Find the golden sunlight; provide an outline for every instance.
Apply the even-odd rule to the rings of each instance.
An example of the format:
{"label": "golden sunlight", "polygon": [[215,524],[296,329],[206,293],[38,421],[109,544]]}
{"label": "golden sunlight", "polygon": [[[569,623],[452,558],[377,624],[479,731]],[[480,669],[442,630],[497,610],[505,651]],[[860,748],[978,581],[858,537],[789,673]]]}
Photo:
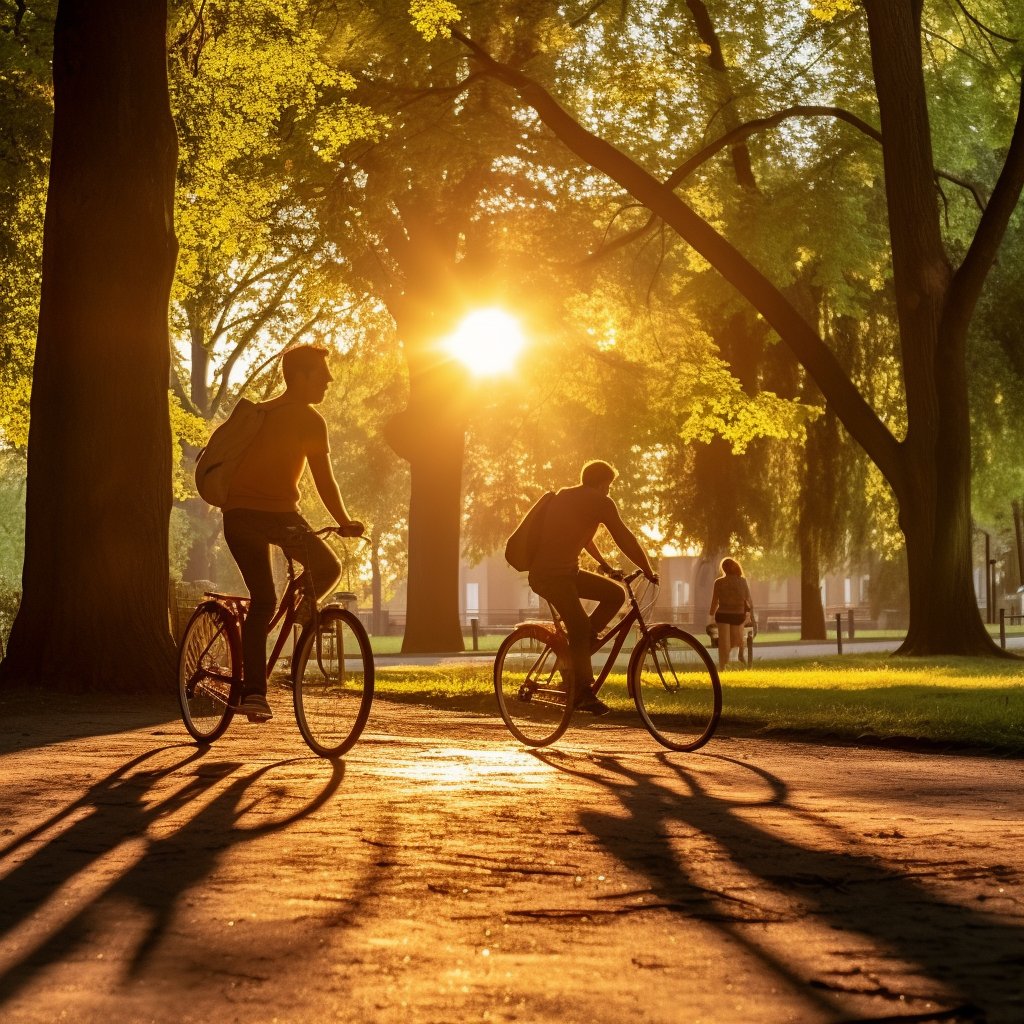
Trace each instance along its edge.
{"label": "golden sunlight", "polygon": [[517,357],[525,342],[518,319],[498,308],[487,308],[474,311],[467,315],[455,331],[442,343],[447,352],[466,366],[474,375],[483,376],[506,372],[512,369]]}

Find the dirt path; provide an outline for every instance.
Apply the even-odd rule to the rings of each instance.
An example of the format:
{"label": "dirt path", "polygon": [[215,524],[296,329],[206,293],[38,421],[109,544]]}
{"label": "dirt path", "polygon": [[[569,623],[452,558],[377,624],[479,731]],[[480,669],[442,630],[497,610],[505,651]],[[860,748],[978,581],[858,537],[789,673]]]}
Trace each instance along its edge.
{"label": "dirt path", "polygon": [[1024,1019],[1024,888],[1021,883],[1022,766],[1019,762],[719,738],[701,755],[668,755],[637,727],[574,727],[550,754],[532,754],[512,744],[497,722],[378,702],[363,740],[338,768],[307,756],[285,705],[267,728],[239,724],[205,753],[188,744],[176,720],[115,705],[81,705],[60,716],[32,716],[24,700],[0,701],[0,879],[0,1019],[6,1022],[265,1022],[342,1021],[703,1022],[964,1021],[1017,1024]]}

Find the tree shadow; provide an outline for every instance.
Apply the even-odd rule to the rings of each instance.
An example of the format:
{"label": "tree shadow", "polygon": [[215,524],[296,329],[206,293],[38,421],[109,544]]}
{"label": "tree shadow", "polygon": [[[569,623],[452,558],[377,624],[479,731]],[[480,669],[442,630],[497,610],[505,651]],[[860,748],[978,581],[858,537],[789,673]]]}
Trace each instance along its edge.
{"label": "tree shadow", "polygon": [[180,722],[180,715],[174,695],[128,694],[60,695],[59,703],[55,702],[53,695],[38,688],[6,688],[0,689],[0,717],[5,725],[0,735],[0,755],[41,747],[68,740],[122,733],[138,729],[151,729],[158,726],[168,726],[168,732],[186,739],[186,734]]}
{"label": "tree shadow", "polygon": [[[890,1001],[901,1013],[872,1020],[1024,1021],[1024,991],[1019,981],[1024,963],[1024,928],[974,907],[947,902],[924,886],[923,877],[947,870],[950,877],[975,878],[966,862],[916,864],[905,870],[849,848],[854,838],[840,826],[790,805],[787,784],[762,768],[715,754],[701,757],[757,776],[766,791],[762,800],[746,801],[713,795],[699,775],[663,754],[657,758],[681,784],[679,790],[612,755],[595,755],[588,760],[597,770],[580,770],[571,756],[548,751],[536,755],[552,766],[607,789],[616,796],[627,816],[583,810],[579,821],[607,851],[630,870],[646,878],[657,906],[711,923],[808,1002],[836,1020],[869,1019],[845,1016],[838,1001],[849,996],[874,996]],[[882,957],[912,965],[915,973],[933,983],[937,999],[947,1009],[908,1016],[915,997],[898,991],[855,963],[872,957],[870,953],[850,953],[845,975],[828,967],[786,962],[746,924],[797,921],[807,917],[835,932],[864,937]],[[682,826],[717,843],[730,873],[742,872],[748,884],[738,887],[719,882],[707,886],[707,875],[681,859],[677,839]],[[757,811],[770,812],[774,823],[787,816],[831,834],[822,847],[812,846],[757,824]],[[987,867],[985,878],[1017,878],[1018,872],[1005,864]]]}
{"label": "tree shadow", "polygon": [[[142,845],[141,855],[45,938],[12,960],[0,976],[0,1007],[9,1002],[39,973],[87,947],[93,936],[102,929],[102,909],[127,904],[137,909],[146,923],[144,933],[133,949],[126,971],[129,978],[140,974],[166,933],[180,901],[211,875],[225,853],[238,845],[289,827],[327,804],[340,788],[345,772],[342,762],[331,762],[331,773],[317,793],[299,808],[248,827],[241,825],[243,817],[260,815],[263,796],[252,794],[252,785],[273,770],[305,758],[273,762],[245,772],[243,763],[211,759],[210,748],[189,747],[165,765],[148,763],[181,747],[158,747],[133,758],[94,785],[83,796],[0,850],[1,859],[38,840],[51,829],[67,825],[2,878],[7,897],[0,903],[0,942],[39,913],[61,886],[72,884],[103,858],[131,840]],[[170,794],[154,800],[154,786],[190,765],[198,770]],[[199,805],[178,828],[168,823],[171,816]],[[157,836],[146,835],[157,824]]]}

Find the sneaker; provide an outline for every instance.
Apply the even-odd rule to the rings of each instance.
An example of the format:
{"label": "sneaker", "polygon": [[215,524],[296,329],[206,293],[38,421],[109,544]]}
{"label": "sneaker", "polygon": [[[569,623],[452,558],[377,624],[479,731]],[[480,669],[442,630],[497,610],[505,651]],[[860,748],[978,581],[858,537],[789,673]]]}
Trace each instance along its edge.
{"label": "sneaker", "polygon": [[272,719],[273,714],[265,695],[261,693],[251,693],[244,696],[240,702],[237,709],[241,714],[245,714],[250,722],[259,723],[267,722]]}
{"label": "sneaker", "polygon": [[574,706],[574,710],[595,715],[596,716],[602,716],[611,712],[609,706],[592,694],[588,693],[584,693],[581,698],[576,701]]}

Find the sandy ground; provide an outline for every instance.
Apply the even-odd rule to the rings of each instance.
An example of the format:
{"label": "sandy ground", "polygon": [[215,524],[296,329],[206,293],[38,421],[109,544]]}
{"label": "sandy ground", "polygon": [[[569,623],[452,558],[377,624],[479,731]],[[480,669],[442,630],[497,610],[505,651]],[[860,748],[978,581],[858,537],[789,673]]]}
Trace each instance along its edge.
{"label": "sandy ground", "polygon": [[700,754],[662,752],[636,723],[575,727],[549,752],[532,753],[516,745],[497,721],[378,701],[362,742],[337,766],[307,755],[282,696],[270,726],[235,725],[208,750],[190,745],[171,704],[153,712],[111,701],[74,703],[58,712],[21,697],[0,698],[0,1020],[7,1022],[468,1022],[655,1022],[1024,1021],[1024,793],[1021,761],[717,738]]}

